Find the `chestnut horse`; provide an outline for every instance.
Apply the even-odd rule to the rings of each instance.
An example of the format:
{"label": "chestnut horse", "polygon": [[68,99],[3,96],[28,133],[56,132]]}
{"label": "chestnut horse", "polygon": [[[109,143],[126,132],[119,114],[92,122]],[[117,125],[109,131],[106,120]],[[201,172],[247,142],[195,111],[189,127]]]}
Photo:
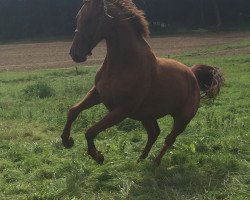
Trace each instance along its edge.
{"label": "chestnut horse", "polygon": [[61,137],[63,145],[67,148],[71,148],[75,142],[70,135],[71,125],[80,112],[93,106],[98,104],[103,103],[109,111],[106,116],[87,130],[85,136],[87,141],[88,153],[94,160],[101,164],[103,163],[104,157],[101,152],[96,149],[94,142],[95,137],[101,132],[117,124],[126,118],[129,118],[141,121],[147,133],[148,137],[147,143],[140,156],[139,160],[145,159],[161,131],[156,120],[166,115],[170,115],[175,119],[171,133],[167,136],[163,147],[154,161],[158,166],[163,156],[168,148],[175,142],[177,136],[184,131],[187,125],[195,115],[199,106],[201,96],[199,91],[203,91],[207,97],[212,99],[218,94],[222,80],[222,77],[217,68],[203,65],[198,65],[190,68],[183,64],[171,59],[157,58],[144,38],[149,34],[148,24],[142,11],[138,10],[131,0],[86,0],[84,4],[77,15],[77,27],[70,53],[73,60],[78,63],[84,62],[91,53],[92,49],[102,40],[106,40],[107,48],[107,53],[103,64],[97,73],[95,79],[95,84],[82,101],[75,105],[69,110],[67,120]]}

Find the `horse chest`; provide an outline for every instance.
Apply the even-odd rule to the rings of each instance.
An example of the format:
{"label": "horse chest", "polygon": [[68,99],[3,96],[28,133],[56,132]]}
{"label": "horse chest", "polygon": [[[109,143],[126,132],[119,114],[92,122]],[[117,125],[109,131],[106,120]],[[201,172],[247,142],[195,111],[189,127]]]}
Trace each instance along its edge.
{"label": "horse chest", "polygon": [[99,80],[96,84],[97,89],[101,98],[103,103],[112,103],[113,99],[112,98],[112,91],[111,84],[107,81],[103,80]]}

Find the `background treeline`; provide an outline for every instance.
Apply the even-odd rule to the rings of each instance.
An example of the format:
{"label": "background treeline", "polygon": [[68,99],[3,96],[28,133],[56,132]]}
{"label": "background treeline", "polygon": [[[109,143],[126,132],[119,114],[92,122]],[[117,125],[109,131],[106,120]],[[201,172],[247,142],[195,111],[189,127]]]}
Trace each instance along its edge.
{"label": "background treeline", "polygon": [[151,25],[154,31],[160,24],[160,28],[164,27],[169,30],[179,28],[198,28],[225,27],[234,26],[232,27],[250,26],[250,0],[144,0],[145,3],[139,0],[138,4],[146,11],[147,15],[151,22],[158,22]]}
{"label": "background treeline", "polygon": [[71,34],[73,27],[75,22],[74,17],[77,11],[82,4],[82,0],[0,0],[0,39],[15,39],[19,38],[42,37],[50,36],[67,35]]}
{"label": "background treeline", "polygon": [[[150,22],[152,31],[170,31],[182,28],[183,29],[189,29],[234,26],[250,26],[250,0],[135,0],[135,2],[141,9],[145,10],[147,17]],[[82,0],[0,0],[0,40],[15,39],[37,37],[62,36],[71,35],[75,26],[75,15],[82,4]]]}

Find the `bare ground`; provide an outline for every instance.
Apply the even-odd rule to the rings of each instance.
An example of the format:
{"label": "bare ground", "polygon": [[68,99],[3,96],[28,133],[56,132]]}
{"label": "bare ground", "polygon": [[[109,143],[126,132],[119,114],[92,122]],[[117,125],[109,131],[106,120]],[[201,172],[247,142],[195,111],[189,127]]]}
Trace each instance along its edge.
{"label": "bare ground", "polygon": [[[72,42],[50,42],[48,43],[17,44],[4,45],[0,45],[0,72],[9,71],[41,69],[52,68],[65,68],[79,65],[73,62],[68,53]],[[178,54],[190,51],[195,51],[196,49],[210,47],[222,44],[228,44],[248,39],[250,39],[250,32],[239,32],[235,33],[217,33],[213,34],[191,35],[166,36],[164,37],[153,37],[147,39],[153,50],[157,56],[166,56],[170,54]],[[88,66],[101,64],[106,54],[106,47],[104,42],[102,42],[93,50],[93,54],[83,65]],[[224,50],[218,54],[225,55],[239,53],[250,54],[250,47],[246,47],[241,49],[231,50]]]}

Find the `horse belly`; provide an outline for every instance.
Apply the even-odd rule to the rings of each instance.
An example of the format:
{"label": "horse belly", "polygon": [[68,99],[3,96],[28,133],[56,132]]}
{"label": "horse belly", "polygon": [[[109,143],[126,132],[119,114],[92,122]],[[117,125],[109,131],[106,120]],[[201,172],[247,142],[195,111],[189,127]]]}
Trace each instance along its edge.
{"label": "horse belly", "polygon": [[173,93],[169,93],[166,95],[162,95],[162,93],[160,94],[155,94],[147,98],[140,106],[130,117],[133,119],[141,120],[150,118],[157,119],[169,114],[174,115],[176,111],[180,109],[182,105],[182,101],[180,96]]}
{"label": "horse belly", "polygon": [[114,79],[109,81],[105,80],[100,80],[97,84],[96,86],[100,96],[103,104],[105,105],[108,110],[113,110],[113,109],[118,107],[122,107],[127,111],[131,112],[132,113],[134,109],[138,107],[146,95],[145,93],[147,93],[148,89],[148,84],[143,84],[142,86],[138,86],[137,82],[135,81],[122,81],[119,79]]}
{"label": "horse belly", "polygon": [[[196,83],[194,78],[189,74],[184,75],[181,73],[173,74],[169,73],[166,77],[163,76],[155,82],[148,97],[144,100],[138,109],[130,117],[134,119],[141,120],[149,118],[153,118],[157,119],[169,114],[173,116],[179,114],[177,113],[182,112],[183,107],[188,106],[186,105],[187,99],[190,105],[190,107],[195,106],[196,99],[199,94],[199,89]],[[190,91],[190,85],[194,86]],[[194,102],[194,105],[191,103]]]}

